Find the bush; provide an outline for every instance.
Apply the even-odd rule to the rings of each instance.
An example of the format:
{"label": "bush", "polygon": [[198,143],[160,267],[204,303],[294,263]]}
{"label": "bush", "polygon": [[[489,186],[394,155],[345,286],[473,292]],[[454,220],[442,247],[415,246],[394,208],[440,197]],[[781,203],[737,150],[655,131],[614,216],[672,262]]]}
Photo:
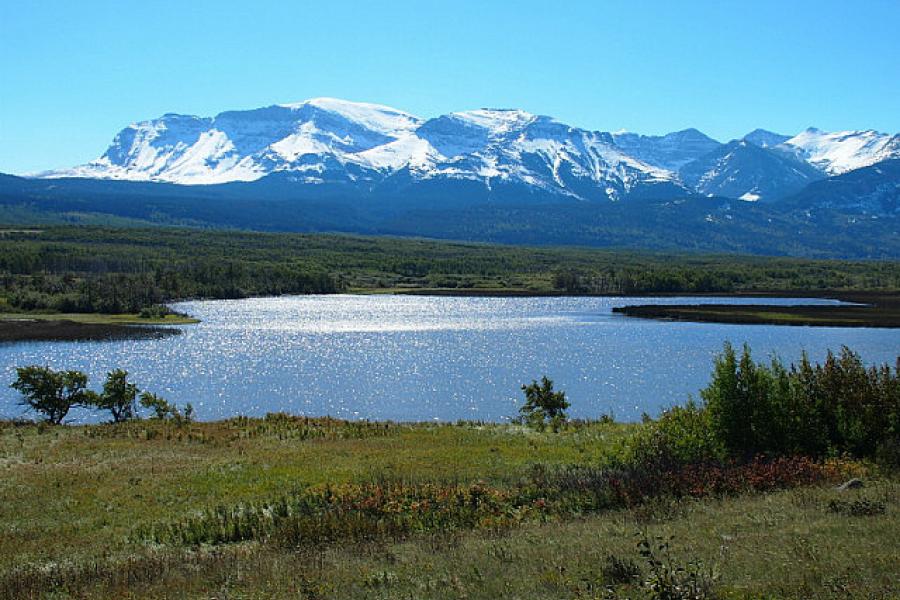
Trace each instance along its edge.
{"label": "bush", "polygon": [[629,557],[622,558],[609,554],[606,558],[601,571],[604,584],[611,585],[616,585],[635,583],[642,575],[640,567]]}
{"label": "bush", "polygon": [[725,450],[714,433],[711,423],[709,411],[690,400],[684,407],[676,406],[665,411],[658,420],[649,422],[641,431],[635,439],[632,446],[632,460],[638,464],[647,465],[651,464],[667,466],[715,461],[719,461],[725,458]]}
{"label": "bush", "polygon": [[[110,411],[114,422],[121,422],[139,418],[136,401],[139,391],[136,385],[128,381],[128,373],[120,368],[109,372],[100,394],[87,389],[88,376],[80,371],[54,371],[48,367],[28,366],[17,368],[17,379],[10,385],[24,396],[20,404],[44,415],[48,423],[59,424],[73,407],[79,406],[96,408]],[[153,410],[155,418],[175,420],[179,422],[192,422],[194,414],[193,407],[187,403],[183,413],[160,397],[145,391],[140,398],[141,406]]]}
{"label": "bush", "polygon": [[716,575],[713,569],[704,567],[701,561],[691,561],[681,566],[674,558],[670,550],[670,542],[672,538],[666,539],[657,537],[652,540],[644,536],[638,544],[639,552],[648,564],[649,576],[643,583],[642,587],[649,592],[649,598],[656,600],[700,600],[715,597],[714,586]]}
{"label": "bush", "polygon": [[146,319],[162,319],[171,314],[171,310],[166,305],[155,304],[141,309],[138,314],[139,318]]}
{"label": "bush", "polygon": [[823,365],[812,365],[805,354],[799,364],[787,368],[776,358],[768,365],[755,363],[746,345],[739,361],[731,345],[726,344],[724,351],[716,360],[712,381],[701,393],[707,411],[712,434],[730,456],[747,459],[757,454],[785,455],[796,454],[817,457],[846,454],[861,458],[873,458],[880,447],[900,433],[900,357],[894,371],[887,365],[866,369],[858,354],[843,346],[839,358],[829,351]]}
{"label": "bush", "polygon": [[177,423],[190,423],[193,419],[194,409],[190,403],[187,404],[183,413],[178,409],[176,405],[167,401],[161,397],[149,392],[143,392],[140,397],[140,403],[142,407],[149,409],[153,412],[152,418],[160,420],[174,421]]}
{"label": "bush", "polygon": [[845,501],[833,499],[828,503],[828,507],[829,512],[846,516],[872,516],[881,515],[886,512],[886,507],[883,502],[875,500],[861,499],[850,501]]}

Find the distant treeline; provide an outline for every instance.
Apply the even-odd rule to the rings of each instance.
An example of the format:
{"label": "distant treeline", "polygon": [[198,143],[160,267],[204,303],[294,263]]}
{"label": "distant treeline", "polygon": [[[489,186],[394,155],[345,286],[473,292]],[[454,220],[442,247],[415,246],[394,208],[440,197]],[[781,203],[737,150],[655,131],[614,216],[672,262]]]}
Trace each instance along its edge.
{"label": "distant treeline", "polygon": [[568,294],[714,293],[756,291],[900,290],[900,262],[841,261],[723,255],[701,255],[562,248],[535,248],[321,234],[282,234],[159,228],[137,229],[60,226],[33,230],[0,230],[0,302],[6,301],[7,309],[113,313],[132,312],[169,300],[198,297],[225,298],[280,294],[331,293],[356,289],[403,288],[485,289]]}

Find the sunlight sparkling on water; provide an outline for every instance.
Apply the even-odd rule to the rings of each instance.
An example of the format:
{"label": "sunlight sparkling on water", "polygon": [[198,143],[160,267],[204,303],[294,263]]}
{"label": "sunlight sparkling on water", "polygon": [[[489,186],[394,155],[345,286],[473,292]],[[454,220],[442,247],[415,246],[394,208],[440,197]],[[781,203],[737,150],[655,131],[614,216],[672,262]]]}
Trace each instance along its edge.
{"label": "sunlight sparkling on water", "polygon": [[[894,361],[900,349],[896,330],[790,327],[676,323],[631,319],[611,314],[611,307],[621,304],[707,302],[759,303],[760,299],[482,298],[340,295],[271,298],[180,303],[177,308],[203,319],[199,325],[184,327],[182,335],[162,339],[101,342],[44,342],[0,345],[0,373],[5,381],[13,381],[15,365],[36,364],[86,371],[98,388],[106,371],[122,366],[140,386],[179,403],[192,402],[202,419],[285,411],[299,414],[393,420],[466,419],[503,420],[515,414],[521,399],[520,385],[546,373],[570,396],[573,417],[593,417],[609,412],[624,420],[638,419],[643,411],[655,414],[663,407],[686,400],[708,382],[712,359],[727,339],[736,344],[749,343],[760,360],[775,351],[786,360],[796,360],[805,348],[815,360],[844,343],[860,352],[866,361]],[[0,388],[0,416],[21,416],[13,390]],[[97,419],[83,411],[72,413],[73,421]],[[829,302],[767,299],[767,303]]]}

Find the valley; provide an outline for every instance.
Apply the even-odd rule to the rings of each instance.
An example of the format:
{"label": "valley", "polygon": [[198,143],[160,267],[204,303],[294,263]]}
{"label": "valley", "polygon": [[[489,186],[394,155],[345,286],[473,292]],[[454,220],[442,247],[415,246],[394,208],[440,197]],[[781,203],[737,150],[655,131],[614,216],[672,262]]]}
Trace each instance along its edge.
{"label": "valley", "polygon": [[900,268],[900,2],[768,1],[381,2],[83,1],[1,3],[0,25],[0,600],[900,600]]}

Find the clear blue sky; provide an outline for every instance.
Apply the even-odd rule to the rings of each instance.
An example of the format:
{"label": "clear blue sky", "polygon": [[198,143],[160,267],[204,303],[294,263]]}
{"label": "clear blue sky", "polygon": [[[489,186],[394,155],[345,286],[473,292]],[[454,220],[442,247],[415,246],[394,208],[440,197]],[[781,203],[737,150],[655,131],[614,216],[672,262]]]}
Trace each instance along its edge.
{"label": "clear blue sky", "polygon": [[180,1],[0,0],[0,172],[18,173],[78,164],[99,156],[117,131],[130,123],[172,112],[202,115],[324,96],[383,103],[427,117],[477,107],[518,107],[590,129],[662,133],[693,126],[723,141],[760,127],[791,134],[811,125],[830,130],[867,128],[900,132],[900,0],[606,1],[414,1],[350,2],[334,0],[312,2]]}

